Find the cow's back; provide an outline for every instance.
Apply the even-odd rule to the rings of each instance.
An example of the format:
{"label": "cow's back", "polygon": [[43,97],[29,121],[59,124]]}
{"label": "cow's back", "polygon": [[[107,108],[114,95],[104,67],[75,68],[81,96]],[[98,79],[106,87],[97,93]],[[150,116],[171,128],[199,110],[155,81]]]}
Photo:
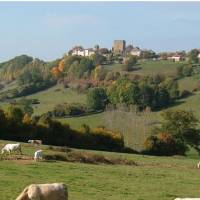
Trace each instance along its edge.
{"label": "cow's back", "polygon": [[41,199],[48,200],[67,200],[68,198],[68,194],[66,185],[62,183],[56,183],[52,184],[43,184],[33,185],[31,186],[33,193],[32,191],[32,196],[33,194],[35,198],[38,195],[34,195],[34,191],[35,192],[40,195]]}

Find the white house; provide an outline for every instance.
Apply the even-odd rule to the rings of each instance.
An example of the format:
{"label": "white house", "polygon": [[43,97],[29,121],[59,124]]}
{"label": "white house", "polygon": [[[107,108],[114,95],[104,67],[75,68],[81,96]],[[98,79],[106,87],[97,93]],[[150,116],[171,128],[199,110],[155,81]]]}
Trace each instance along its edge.
{"label": "white house", "polygon": [[85,54],[84,55],[84,50],[80,49],[75,49],[72,51],[72,55],[84,56]]}
{"label": "white house", "polygon": [[95,51],[94,50],[90,48],[91,49],[84,49],[84,56],[89,57],[94,54],[95,54]]}
{"label": "white house", "polygon": [[142,51],[140,48],[133,48],[130,52],[130,54],[134,56],[138,56],[139,57],[141,55]]}
{"label": "white house", "polygon": [[198,57],[199,61],[200,59],[200,52],[197,57]]}
{"label": "white house", "polygon": [[182,55],[176,54],[174,55],[173,55],[167,58],[169,60],[171,60],[175,62],[179,62],[184,60],[184,57]]}
{"label": "white house", "polygon": [[73,49],[72,54],[72,55],[76,55],[86,57],[88,57],[95,53],[96,52],[92,49]]}

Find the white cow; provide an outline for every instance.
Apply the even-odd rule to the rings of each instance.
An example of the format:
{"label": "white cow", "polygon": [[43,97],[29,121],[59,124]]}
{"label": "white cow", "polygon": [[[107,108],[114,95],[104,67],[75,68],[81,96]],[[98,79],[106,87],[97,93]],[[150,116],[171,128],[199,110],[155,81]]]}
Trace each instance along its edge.
{"label": "white cow", "polygon": [[42,140],[28,140],[28,143],[36,145],[42,145]]}
{"label": "white cow", "polygon": [[42,153],[43,155],[42,150],[37,150],[34,154],[34,160],[37,161],[40,159],[42,160]]}
{"label": "white cow", "polygon": [[197,163],[197,168],[200,168],[200,162]]}
{"label": "white cow", "polygon": [[53,183],[51,184],[32,184],[25,188],[23,192],[18,196],[16,200],[68,200],[68,192],[67,187],[65,184],[61,183]]}
{"label": "white cow", "polygon": [[12,154],[10,153],[14,151],[19,153],[22,154],[21,148],[21,144],[19,143],[15,143],[17,144],[7,144],[2,148],[1,153],[4,154],[5,152],[9,152],[7,153]]}

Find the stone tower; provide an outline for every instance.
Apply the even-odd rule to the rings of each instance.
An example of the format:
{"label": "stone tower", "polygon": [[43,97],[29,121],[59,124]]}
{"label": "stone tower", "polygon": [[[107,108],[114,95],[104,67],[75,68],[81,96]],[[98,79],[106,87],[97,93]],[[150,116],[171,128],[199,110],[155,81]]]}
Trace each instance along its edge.
{"label": "stone tower", "polygon": [[125,40],[114,40],[113,50],[114,54],[119,54],[124,55],[125,54],[126,42]]}

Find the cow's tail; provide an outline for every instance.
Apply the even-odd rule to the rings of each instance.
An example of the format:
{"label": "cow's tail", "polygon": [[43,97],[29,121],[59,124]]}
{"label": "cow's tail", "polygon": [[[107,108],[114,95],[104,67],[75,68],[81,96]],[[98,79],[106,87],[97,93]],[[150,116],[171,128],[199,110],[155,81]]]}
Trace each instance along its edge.
{"label": "cow's tail", "polygon": [[26,187],[16,199],[17,200],[29,200],[28,195],[28,191],[29,187],[30,186]]}

